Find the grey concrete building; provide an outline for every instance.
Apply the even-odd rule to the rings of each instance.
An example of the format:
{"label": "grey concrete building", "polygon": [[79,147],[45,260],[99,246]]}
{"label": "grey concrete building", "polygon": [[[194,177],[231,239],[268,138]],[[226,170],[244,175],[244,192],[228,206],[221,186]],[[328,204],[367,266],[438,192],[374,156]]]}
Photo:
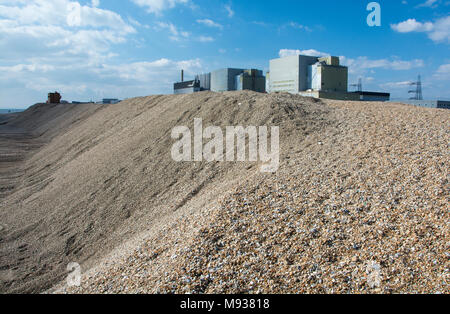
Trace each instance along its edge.
{"label": "grey concrete building", "polygon": [[320,57],[296,55],[282,58],[274,59],[270,61],[270,70],[267,76],[269,82],[267,83],[270,92],[286,92],[298,94],[309,97],[358,101],[388,101],[391,94],[359,91],[360,92],[348,92],[348,67],[340,65],[339,57],[330,56],[326,57]]}
{"label": "grey concrete building", "polygon": [[235,90],[250,90],[262,93],[266,92],[266,79],[261,70],[250,69],[252,70],[246,70],[242,73],[235,77]]}
{"label": "grey concrete building", "polygon": [[301,91],[306,91],[308,88],[308,67],[318,62],[318,57],[295,55],[297,56],[290,56],[282,58],[270,60],[270,92],[283,92],[298,93]]}
{"label": "grey concrete building", "polygon": [[226,68],[211,72],[211,91],[218,92],[230,91],[239,90],[251,90],[259,92],[265,92],[265,78],[261,70],[251,69],[246,70],[244,69]]}
{"label": "grey concrete building", "polygon": [[235,83],[235,78],[239,75],[244,72],[244,69],[225,68],[211,72],[211,91],[216,92],[220,92],[236,90]]}
{"label": "grey concrete building", "polygon": [[390,93],[373,92],[361,91],[357,91],[355,92],[351,92],[358,95],[359,96],[359,100],[364,101],[389,101],[390,99]]}
{"label": "grey concrete building", "polygon": [[308,70],[307,83],[308,81],[307,89],[311,89],[316,91],[337,92],[348,92],[348,68],[343,66],[339,66],[339,58],[335,57],[330,57],[328,58],[319,58],[319,61],[312,65],[308,66]]}
{"label": "grey concrete building", "polygon": [[188,94],[197,92],[201,91],[200,86],[200,82],[197,80],[190,80],[192,81],[187,81],[174,83],[174,94]]}
{"label": "grey concrete building", "polygon": [[196,76],[196,80],[199,81],[200,89],[202,91],[212,90],[211,89],[211,73],[204,73],[206,74],[201,74]]}
{"label": "grey concrete building", "polygon": [[196,76],[194,80],[186,81],[184,81],[184,71],[182,71],[181,74],[181,82],[174,83],[174,94],[187,94],[208,90],[210,90],[211,80],[211,74],[209,73],[197,75]]}
{"label": "grey concrete building", "polygon": [[348,84],[348,68],[340,65],[338,57],[325,57],[323,58],[311,56],[296,55],[270,60],[270,82],[269,84],[271,92],[279,92],[283,91],[293,93],[297,93],[309,90],[328,92],[347,92]]}
{"label": "grey concrete building", "polygon": [[106,98],[104,99],[103,99],[101,103],[104,104],[116,104],[120,102],[120,100],[118,99],[112,98],[114,99]]}
{"label": "grey concrete building", "polygon": [[397,102],[418,106],[430,108],[441,109],[450,109],[450,101],[430,100],[401,100]]}
{"label": "grey concrete building", "polygon": [[321,91],[309,90],[307,91],[302,91],[298,93],[300,95],[306,97],[322,98],[326,99],[343,100],[355,101],[359,101],[359,95],[355,93],[344,92],[326,91]]}

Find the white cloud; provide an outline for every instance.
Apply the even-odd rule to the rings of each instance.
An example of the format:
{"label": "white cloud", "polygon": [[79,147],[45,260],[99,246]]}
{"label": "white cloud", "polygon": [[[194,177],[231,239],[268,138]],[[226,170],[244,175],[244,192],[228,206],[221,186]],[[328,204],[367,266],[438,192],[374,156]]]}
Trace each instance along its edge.
{"label": "white cloud", "polygon": [[418,5],[417,4],[418,9],[420,7],[425,7],[436,8],[438,6],[438,2],[440,1],[436,0],[426,0],[425,2]]}
{"label": "white cloud", "polygon": [[155,29],[160,31],[164,29],[168,30],[170,34],[169,38],[173,41],[177,41],[177,42],[181,41],[192,40],[200,42],[213,42],[214,38],[210,36],[205,36],[201,35],[191,36],[191,33],[186,31],[180,30],[178,27],[171,23],[163,22],[157,22],[156,25]]}
{"label": "white cloud", "polygon": [[[164,92],[170,93],[172,84],[178,77],[179,70],[183,68],[188,76],[201,72],[202,65],[198,59],[180,61],[165,59],[129,63],[119,60],[115,52],[118,44],[133,42],[136,31],[131,24],[138,26],[141,24],[129,18],[125,21],[119,14],[109,10],[100,9],[97,1],[87,1],[85,5],[69,0],[0,0],[0,49],[1,53],[0,68],[0,106],[8,108],[18,106],[23,107],[44,99],[49,91],[59,90],[66,100],[85,100],[115,97],[121,98]],[[180,30],[171,24],[167,23],[161,26],[167,29],[171,35],[181,38],[189,38],[189,33]]]}
{"label": "white cloud", "polygon": [[416,59],[408,61],[402,60],[397,58],[387,59],[369,59],[368,57],[362,56],[355,58],[348,58],[341,56],[341,64],[345,65],[349,67],[349,72],[353,74],[357,74],[369,69],[373,69],[400,70],[409,70],[415,68],[419,68],[424,66],[424,61],[420,59]]}
{"label": "white cloud", "polygon": [[450,16],[437,20],[434,24],[434,29],[429,33],[429,37],[434,41],[440,42],[443,41],[447,41],[447,43],[450,43]]}
{"label": "white cloud", "polygon": [[398,82],[389,82],[381,84],[380,83],[380,87],[384,88],[385,89],[403,89],[411,85],[411,81],[402,81]]}
{"label": "white cloud", "polygon": [[296,55],[315,56],[320,57],[325,56],[329,56],[330,54],[318,51],[314,49],[301,50],[287,49],[281,49],[279,52],[279,54],[280,58]]}
{"label": "white cloud", "polygon": [[438,68],[437,73],[442,73],[449,74],[450,72],[450,64],[446,64],[442,65]]}
{"label": "white cloud", "polygon": [[198,18],[197,23],[202,24],[209,27],[222,29],[223,27],[222,25],[213,21],[209,19],[199,19]]}
{"label": "white cloud", "polygon": [[45,73],[51,71],[55,69],[55,66],[51,65],[31,64],[16,64],[18,65],[8,66],[0,66],[0,71],[5,72],[9,72],[9,74],[31,72],[41,72]]}
{"label": "white cloud", "polygon": [[119,14],[111,11],[85,5],[81,5],[80,3],[67,0],[50,0],[46,1],[38,0],[30,0],[22,3],[27,3],[24,5],[20,5],[15,1],[4,1],[0,2],[8,5],[0,5],[0,18],[4,25],[7,22],[19,25],[53,25],[75,27],[91,27],[95,28],[104,27],[116,30],[122,33],[128,33],[133,32],[133,28],[125,23]]}
{"label": "white cloud", "polygon": [[136,27],[140,27],[147,28],[147,29],[151,27],[150,26],[141,24],[140,22],[135,19],[131,17],[128,17],[128,19],[129,23],[130,23]]}
{"label": "white cloud", "polygon": [[[20,64],[12,66],[0,66],[0,86],[2,86],[2,95],[0,106],[9,108],[20,104],[13,103],[17,98],[16,94],[38,95],[33,97],[35,102],[44,101],[47,93],[55,90],[59,91],[65,100],[78,100],[87,101],[92,99],[97,100],[104,98],[123,98],[160,93],[171,93],[172,83],[178,79],[180,70],[184,69],[186,76],[193,77],[197,74],[202,72],[203,66],[199,59],[177,61],[163,58],[153,61],[148,61],[116,64],[110,63],[104,63],[93,65],[86,64],[81,62],[64,65],[54,65],[50,62],[45,64]],[[3,92],[7,88],[8,92]]]}
{"label": "white cloud", "polygon": [[227,12],[229,18],[232,18],[235,14],[235,13],[231,7],[231,5],[225,5],[224,7]]}
{"label": "white cloud", "polygon": [[414,19],[409,19],[405,21],[397,24],[392,24],[391,27],[396,31],[401,33],[416,32],[428,32],[432,30],[433,28],[433,23],[429,22],[424,23],[418,22]]}
{"label": "white cloud", "polygon": [[395,31],[400,33],[421,32],[426,33],[430,39],[436,42],[445,42],[450,43],[450,15],[436,20],[435,22],[419,22],[414,19],[409,19],[403,22],[396,24],[391,24],[391,28]]}
{"label": "white cloud", "polygon": [[440,66],[436,72],[435,71],[434,77],[440,80],[450,80],[450,64],[444,64]]}
{"label": "white cloud", "polygon": [[302,30],[310,32],[313,30],[309,27],[295,22],[291,22],[286,25],[287,26],[291,27],[295,29]]}
{"label": "white cloud", "polygon": [[149,13],[151,13],[160,14],[162,11],[173,8],[177,5],[180,4],[184,4],[188,3],[188,0],[132,0],[133,2],[139,6],[146,8]]}
{"label": "white cloud", "polygon": [[174,24],[170,23],[162,22],[158,22],[157,25],[157,29],[167,29],[170,33],[171,34],[170,39],[174,41],[179,41],[187,39],[190,37],[190,33],[185,31],[179,30]]}
{"label": "white cloud", "polygon": [[102,78],[118,78],[124,81],[135,83],[164,84],[164,90],[173,83],[173,78],[177,76],[180,70],[183,69],[187,76],[193,76],[201,71],[202,65],[199,59],[180,61],[175,61],[164,58],[151,62],[138,62],[126,64],[114,65],[106,65],[95,70]]}
{"label": "white cloud", "polygon": [[124,21],[120,15],[114,12],[93,7],[67,0],[31,0],[27,1],[2,1],[0,7],[0,49],[3,53],[2,59],[9,62],[22,62],[28,58],[32,58],[36,63],[36,59],[51,59],[56,63],[62,58],[65,64],[67,56],[82,58],[86,62],[96,62],[102,60],[110,55],[109,50],[111,45],[125,42],[128,35],[135,33],[135,29]]}
{"label": "white cloud", "polygon": [[198,41],[203,42],[213,42],[214,40],[214,38],[209,36],[199,36],[197,39]]}
{"label": "white cloud", "polygon": [[[344,56],[340,56],[340,62],[341,64],[349,67],[349,72],[352,74],[361,74],[370,69],[376,69],[405,70],[409,70],[415,68],[424,67],[424,61],[420,59],[416,59],[408,61],[402,60],[398,58],[386,59],[369,59],[368,57],[362,56],[355,58],[348,58]],[[295,55],[301,55],[321,57],[326,56],[330,56],[331,54],[324,52],[319,51],[315,49],[300,50],[286,49],[281,49],[278,56],[283,57]]]}

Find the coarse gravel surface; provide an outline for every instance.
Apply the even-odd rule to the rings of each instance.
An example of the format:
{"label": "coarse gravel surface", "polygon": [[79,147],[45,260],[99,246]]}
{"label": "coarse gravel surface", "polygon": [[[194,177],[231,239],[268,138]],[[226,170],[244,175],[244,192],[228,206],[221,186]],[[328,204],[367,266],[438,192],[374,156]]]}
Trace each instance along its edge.
{"label": "coarse gravel surface", "polygon": [[[450,257],[449,182],[450,111],[421,108],[392,103],[347,102],[326,100],[320,101],[284,94],[260,95],[243,92],[214,96],[236,99],[226,104],[251,117],[270,108],[271,120],[257,119],[251,122],[280,125],[281,163],[279,171],[273,174],[262,174],[252,164],[241,169],[228,178],[232,184],[226,188],[216,181],[188,200],[164,223],[111,252],[96,265],[83,273],[81,288],[69,288],[62,284],[51,290],[58,293],[448,293]],[[228,121],[221,115],[212,120],[218,125],[229,122],[251,125],[245,119]],[[254,107],[248,100],[256,98]]]}
{"label": "coarse gravel surface", "polygon": [[[202,118],[204,127],[215,125],[221,127],[241,125],[276,125],[282,128],[280,140],[283,151],[288,152],[289,143],[299,141],[308,134],[318,132],[334,123],[333,110],[318,101],[290,95],[271,96],[249,92],[226,93],[220,94],[206,92],[193,95],[162,95],[134,98],[112,105],[37,104],[1,126],[5,134],[12,130],[23,130],[25,135],[30,137],[30,142],[23,145],[23,154],[13,163],[18,175],[14,180],[0,181],[6,183],[14,182],[13,186],[0,202],[0,293],[43,292],[68,276],[67,265],[74,262],[80,264],[84,272],[99,264],[100,260],[111,254],[123,254],[143,239],[161,232],[184,216],[208,215],[200,212],[245,179],[259,173],[259,163],[245,162],[175,162],[171,156],[172,141],[171,132],[176,126],[187,126],[192,129],[195,118]],[[15,140],[7,134],[3,139],[6,154],[10,152]]]}

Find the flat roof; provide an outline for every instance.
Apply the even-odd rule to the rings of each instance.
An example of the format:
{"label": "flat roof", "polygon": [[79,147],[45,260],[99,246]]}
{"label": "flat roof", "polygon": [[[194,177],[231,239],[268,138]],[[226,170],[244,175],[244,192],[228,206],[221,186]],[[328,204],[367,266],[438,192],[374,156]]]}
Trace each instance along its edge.
{"label": "flat roof", "polygon": [[199,81],[191,80],[192,81],[187,81],[174,83],[174,88],[175,90],[180,89],[188,88],[193,87],[200,87],[200,85]]}
{"label": "flat roof", "polygon": [[425,100],[408,99],[394,99],[393,102],[406,102],[404,101],[411,102],[433,102],[446,103],[450,103],[450,100],[431,100],[423,99]]}
{"label": "flat roof", "polygon": [[390,93],[378,92],[362,91],[361,91],[350,92],[352,93],[355,93],[360,95],[363,96],[390,96]]}

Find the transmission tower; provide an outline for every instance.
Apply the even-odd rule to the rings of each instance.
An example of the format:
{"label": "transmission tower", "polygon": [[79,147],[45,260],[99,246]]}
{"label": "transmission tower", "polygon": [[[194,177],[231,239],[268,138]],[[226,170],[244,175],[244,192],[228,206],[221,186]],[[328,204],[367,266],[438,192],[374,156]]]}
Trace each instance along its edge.
{"label": "transmission tower", "polygon": [[349,86],[353,87],[356,87],[358,92],[362,92],[363,88],[362,90],[362,80],[360,77],[357,84],[352,84]]}
{"label": "transmission tower", "polygon": [[413,86],[417,87],[413,90],[410,90],[409,92],[410,94],[414,94],[416,95],[412,97],[409,99],[416,100],[423,100],[422,90],[422,86],[421,77],[419,74],[417,82],[414,82],[410,83],[410,86]]}

